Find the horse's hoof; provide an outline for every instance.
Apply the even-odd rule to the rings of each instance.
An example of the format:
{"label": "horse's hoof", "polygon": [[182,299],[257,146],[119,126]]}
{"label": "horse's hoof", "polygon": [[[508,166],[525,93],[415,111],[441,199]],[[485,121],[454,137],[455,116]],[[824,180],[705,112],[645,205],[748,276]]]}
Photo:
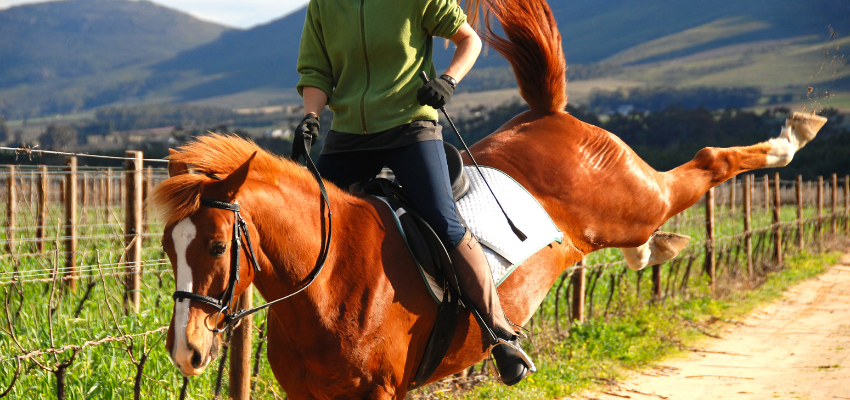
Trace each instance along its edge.
{"label": "horse's hoof", "polygon": [[645,244],[634,248],[621,248],[624,258],[629,268],[636,271],[640,270],[650,265],[656,265],[661,264],[677,256],[682,249],[688,244],[691,238],[689,236],[673,233],[660,231],[656,231]]}
{"label": "horse's hoof", "polygon": [[786,126],[792,128],[798,136],[799,145],[798,149],[810,141],[814,139],[819,130],[826,124],[827,118],[817,115],[798,112],[794,112],[791,116],[786,119]]}
{"label": "horse's hoof", "polygon": [[651,248],[650,265],[656,265],[670,260],[678,255],[682,249],[684,249],[691,239],[690,236],[667,232],[657,231],[650,240],[651,244]]}

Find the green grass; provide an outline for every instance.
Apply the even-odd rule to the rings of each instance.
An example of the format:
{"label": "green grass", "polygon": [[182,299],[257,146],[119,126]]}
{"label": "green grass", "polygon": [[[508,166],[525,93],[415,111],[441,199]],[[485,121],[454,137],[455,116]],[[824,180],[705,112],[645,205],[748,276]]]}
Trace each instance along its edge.
{"label": "green grass", "polygon": [[[122,335],[137,335],[169,324],[173,301],[174,281],[169,264],[143,266],[140,313],[126,312],[123,306],[123,276],[108,276],[110,265],[121,265],[123,249],[123,213],[120,208],[112,208],[108,221],[99,207],[79,208],[80,227],[77,260],[77,265],[100,266],[107,272],[101,276],[98,269],[82,274],[77,291],[70,291],[60,283],[46,282],[29,282],[22,285],[0,285],[0,360],[6,359],[29,351],[56,348],[66,345],[81,345],[87,341]],[[143,398],[167,399],[177,398],[183,380],[165,352],[165,332],[87,347],[79,353],[65,374],[67,399],[125,399],[133,397],[133,381],[137,370],[131,358],[138,360],[145,354],[149,354],[144,369],[141,391]],[[16,258],[10,258],[4,249],[0,258],[0,274],[16,269],[22,273],[48,270],[64,264],[62,252],[56,253],[56,240],[46,242],[46,256],[24,254],[35,253],[34,243],[20,240],[35,235],[31,228],[17,232]],[[10,393],[11,398],[55,398],[56,376],[30,361],[24,361],[22,374]],[[214,386],[218,362],[214,361],[204,375],[190,380],[189,398],[209,398]],[[270,390],[281,392],[267,364],[262,363],[255,393],[257,398],[272,397]],[[157,236],[144,239],[143,260],[150,261],[165,259]],[[33,359],[50,370],[68,360],[73,353],[68,351],[56,355],[41,355]],[[0,389],[4,390],[17,367],[14,361],[0,361]],[[19,226],[32,219],[32,211],[23,206],[18,214]],[[74,318],[74,312],[81,303],[90,282],[94,284],[90,296],[84,303],[78,318]],[[50,211],[51,221],[59,221],[62,209],[54,205]],[[161,232],[162,225],[154,220],[149,228],[151,232]],[[64,231],[49,228],[48,238],[64,235]],[[21,350],[10,335],[10,320],[17,341],[25,351]],[[9,301],[9,318],[1,305]],[[260,312],[254,321],[263,321],[266,313]],[[227,392],[227,369],[225,369],[224,392]],[[258,343],[258,332],[254,332],[254,344]],[[7,233],[3,230],[0,240],[5,240]],[[153,270],[168,270],[162,274]]]}
{"label": "green grass", "polygon": [[[554,330],[555,287],[541,305],[531,329],[535,337],[528,348],[541,370],[517,388],[507,389],[491,381],[464,396],[471,398],[548,398],[574,393],[601,380],[619,376],[623,368],[637,368],[674,353],[701,335],[684,321],[700,324],[712,317],[724,319],[743,313],[762,302],[775,298],[788,286],[819,273],[834,258],[804,254],[789,257],[784,270],[770,275],[758,290],[750,292],[724,290],[722,299],[708,295],[708,285],[698,261],[687,275],[682,265],[665,264],[663,275],[673,277],[675,288],[683,278],[689,279],[687,291],[675,291],[661,303],[651,303],[648,273],[638,274],[619,266],[588,270],[588,288],[594,296],[588,299],[588,311],[592,316],[586,324],[570,326],[565,314],[564,296],[559,299],[561,333]],[[174,282],[171,272],[157,273],[153,270],[171,270],[168,264],[147,267],[142,280],[142,312],[126,313],[123,309],[123,277],[100,276],[97,269],[82,278],[75,293],[46,281],[0,286],[0,328],[8,332],[0,332],[0,360],[23,353],[9,336],[9,320],[2,306],[8,300],[12,317],[12,329],[25,351],[46,349],[119,335],[143,333],[170,323]],[[132,397],[132,381],[137,371],[128,351],[137,359],[149,351],[141,393],[146,398],[177,398],[182,379],[165,352],[163,334],[158,334],[84,348],[66,372],[67,398],[123,399]],[[123,212],[115,206],[107,216],[100,207],[79,208],[81,229],[77,258],[78,265],[121,265]],[[57,204],[52,207],[46,255],[24,255],[34,251],[32,242],[20,242],[13,258],[0,252],[0,272],[48,270],[64,263],[55,239],[64,233],[55,228],[63,216]],[[56,388],[56,376],[27,361],[22,375],[11,391],[11,398],[53,398]],[[697,242],[704,236],[703,209],[696,205],[671,221],[663,229],[691,234]],[[263,354],[254,398],[272,398],[281,393]],[[219,362],[213,362],[202,376],[190,380],[190,398],[210,398]],[[724,206],[718,205],[717,237],[742,231],[741,213],[731,214]],[[719,271],[721,284],[738,282],[742,255],[737,254],[729,265],[721,264]],[[143,257],[149,262],[164,259],[157,235],[145,239]],[[619,249],[604,249],[587,257],[590,265],[620,261]],[[19,226],[34,225],[34,213],[29,204],[21,203],[17,219]],[[70,351],[35,358],[49,369],[69,358]],[[0,391],[15,372],[14,361],[0,361]],[[679,259],[701,259],[704,247],[692,244]],[[754,227],[770,224],[772,215],[760,210],[754,214]],[[72,316],[91,282],[95,285],[78,318]],[[16,233],[19,242],[35,234],[31,227]],[[796,214],[791,207],[783,210],[783,221],[792,221]],[[806,225],[807,240],[814,241],[814,225]],[[149,232],[161,232],[161,224],[153,220]],[[266,314],[260,313],[254,320],[262,323]],[[6,231],[0,228],[0,240],[5,240]],[[805,216],[814,215],[814,209],[808,207]],[[258,343],[258,332],[254,332],[254,344]]]}

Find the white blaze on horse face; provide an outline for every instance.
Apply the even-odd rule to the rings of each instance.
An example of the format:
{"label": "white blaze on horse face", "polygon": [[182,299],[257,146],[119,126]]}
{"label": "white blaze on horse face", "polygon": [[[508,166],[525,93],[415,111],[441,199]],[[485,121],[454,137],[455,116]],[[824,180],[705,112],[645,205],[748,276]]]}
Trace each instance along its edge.
{"label": "white blaze on horse face", "polygon": [[[187,250],[189,245],[196,236],[197,231],[195,226],[188,217],[178,223],[172,231],[172,238],[177,258],[176,290],[188,292],[192,292],[193,288],[193,280],[192,271],[188,264],[187,257]],[[184,300],[175,302],[174,319],[174,344],[171,356],[176,365],[180,368],[179,360],[190,360],[192,355],[188,347],[186,331],[189,317],[189,299],[182,299]]]}

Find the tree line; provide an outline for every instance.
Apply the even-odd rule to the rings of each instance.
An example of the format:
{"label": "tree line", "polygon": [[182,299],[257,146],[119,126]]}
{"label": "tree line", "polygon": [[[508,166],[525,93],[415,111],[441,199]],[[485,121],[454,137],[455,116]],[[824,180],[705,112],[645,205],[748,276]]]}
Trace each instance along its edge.
{"label": "tree line", "polygon": [[[705,107],[688,108],[677,104],[653,111],[637,111],[601,115],[586,107],[567,106],[566,111],[580,120],[602,128],[618,136],[652,167],[661,171],[669,170],[687,162],[702,148],[751,145],[777,136],[791,110],[782,107],[760,112],[749,111],[731,107],[715,111]],[[40,148],[59,149],[64,144],[83,142],[86,135],[104,135],[116,130],[140,129],[165,126],[176,126],[168,142],[143,143],[141,149],[150,157],[165,157],[169,148],[208,132],[233,133],[246,137],[251,136],[240,128],[247,126],[272,126],[293,130],[300,118],[293,114],[240,115],[226,109],[186,105],[153,106],[103,109],[97,112],[95,120],[75,125],[50,125],[40,139]],[[788,179],[802,173],[806,180],[833,173],[850,173],[850,131],[844,126],[845,116],[834,109],[827,109],[820,112],[830,120],[819,134],[805,149],[797,154],[790,166],[776,170]],[[468,145],[474,143],[495,131],[506,122],[529,107],[523,102],[515,101],[468,116],[459,116],[454,121]],[[255,136],[253,141],[279,155],[290,156],[291,138]],[[332,124],[332,114],[326,110],[322,115],[323,129],[319,141],[313,148],[313,156],[317,157],[321,147],[321,140]],[[444,125],[444,140],[461,147],[448,125]],[[27,162],[19,157],[5,155],[3,162]],[[0,121],[0,137],[6,132],[5,124]]]}

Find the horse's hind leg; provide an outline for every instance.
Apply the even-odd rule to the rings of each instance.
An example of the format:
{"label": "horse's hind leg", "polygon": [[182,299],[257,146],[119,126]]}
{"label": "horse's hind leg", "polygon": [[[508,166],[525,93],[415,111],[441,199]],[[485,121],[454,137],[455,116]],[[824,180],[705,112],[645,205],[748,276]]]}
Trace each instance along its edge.
{"label": "horse's hind leg", "polygon": [[668,172],[662,174],[670,193],[668,218],[682,211],[697,202],[701,196],[711,188],[738,174],[755,169],[781,167],[788,164],[796,152],[812,139],[826,122],[826,118],[809,114],[795,113],[786,120],[786,125],[782,128],[780,136],[752,146],[725,148],[706,148],[699,151],[693,160]]}

